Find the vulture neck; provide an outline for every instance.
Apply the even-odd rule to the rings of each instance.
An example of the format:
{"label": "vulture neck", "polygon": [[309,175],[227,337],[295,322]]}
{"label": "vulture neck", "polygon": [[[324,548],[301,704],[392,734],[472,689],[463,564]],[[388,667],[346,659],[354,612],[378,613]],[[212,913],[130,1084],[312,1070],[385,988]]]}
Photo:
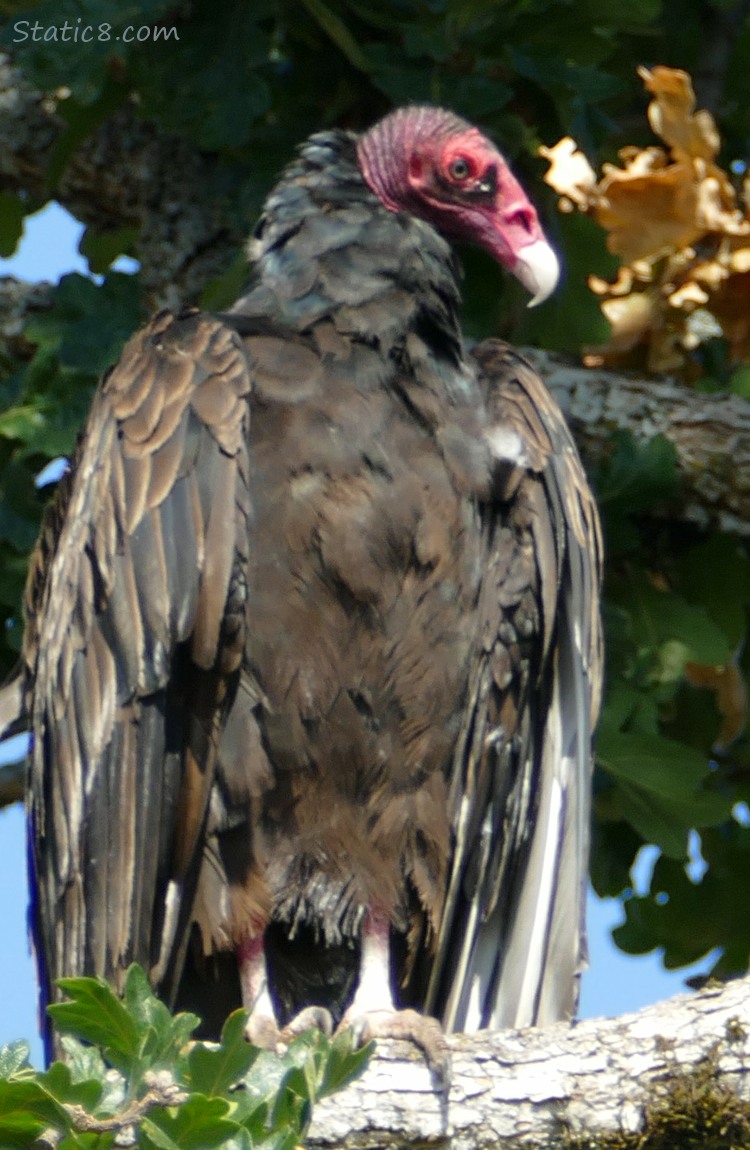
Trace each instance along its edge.
{"label": "vulture neck", "polygon": [[390,211],[366,183],[358,165],[356,136],[341,130],[316,134],[306,142],[269,197],[249,249],[255,265],[249,291],[233,306],[233,312],[267,317],[286,328],[305,333],[322,319],[332,318],[339,330],[366,341],[386,355],[394,353],[412,331],[429,338],[433,352],[452,366],[452,385],[462,386],[463,351],[458,320],[459,295],[457,266],[448,243],[426,222],[407,213]]}

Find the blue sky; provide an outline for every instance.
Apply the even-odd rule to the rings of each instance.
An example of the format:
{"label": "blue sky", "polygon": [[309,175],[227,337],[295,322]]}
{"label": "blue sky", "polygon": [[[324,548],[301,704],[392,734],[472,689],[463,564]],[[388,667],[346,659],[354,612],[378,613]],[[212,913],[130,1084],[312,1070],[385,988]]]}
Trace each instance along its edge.
{"label": "blue sky", "polygon": [[[0,913],[4,927],[0,958],[0,984],[4,991],[0,1004],[0,1044],[19,1038],[32,1039],[32,1060],[41,1065],[41,1045],[36,1037],[36,994],[34,970],[26,933],[26,879],[23,811],[18,807],[0,812]],[[609,933],[623,918],[616,900],[599,900],[592,894],[589,900],[590,969],[583,978],[581,1016],[618,1015],[665,998],[684,990],[684,981],[691,973],[705,968],[705,963],[676,972],[664,972],[658,953],[640,957],[624,956],[613,944]],[[61,275],[72,270],[87,273],[87,264],[77,249],[82,227],[59,206],[52,204],[30,219],[16,255],[10,260],[0,260],[0,275],[12,274],[22,279],[56,281]],[[638,889],[644,889],[656,853],[651,850],[642,852],[635,880]],[[123,271],[133,270],[133,261],[124,261],[118,265]]]}

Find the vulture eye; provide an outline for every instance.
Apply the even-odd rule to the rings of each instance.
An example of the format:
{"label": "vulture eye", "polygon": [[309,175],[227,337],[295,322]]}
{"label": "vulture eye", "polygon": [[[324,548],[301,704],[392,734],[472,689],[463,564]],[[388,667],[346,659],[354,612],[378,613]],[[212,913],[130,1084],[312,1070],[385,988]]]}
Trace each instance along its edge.
{"label": "vulture eye", "polygon": [[463,156],[459,156],[452,160],[448,168],[449,175],[455,182],[464,182],[475,174],[475,166],[469,158]]}

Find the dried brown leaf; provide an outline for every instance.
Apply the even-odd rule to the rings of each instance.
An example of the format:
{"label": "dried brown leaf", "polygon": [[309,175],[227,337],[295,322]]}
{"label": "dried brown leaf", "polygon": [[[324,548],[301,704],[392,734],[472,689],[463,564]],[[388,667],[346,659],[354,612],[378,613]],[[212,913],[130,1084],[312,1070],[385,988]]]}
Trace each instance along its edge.
{"label": "dried brown leaf", "polygon": [[702,229],[697,220],[698,190],[691,165],[676,164],[642,175],[632,173],[632,167],[624,170],[612,169],[600,185],[600,200],[594,214],[597,221],[608,233],[608,249],[630,264],[639,259],[656,260],[673,249],[690,245],[701,235]]}
{"label": "dried brown leaf", "polygon": [[720,138],[713,117],[706,111],[695,112],[696,100],[689,75],[684,71],[661,66],[650,69],[639,67],[638,72],[647,90],[655,97],[648,109],[648,119],[653,131],[669,145],[676,160],[702,159],[711,161],[720,149]]}
{"label": "dried brown leaf", "polygon": [[710,690],[714,693],[717,707],[722,717],[721,726],[714,744],[714,750],[721,752],[727,750],[732,743],[743,734],[747,726],[748,710],[747,690],[743,674],[736,661],[723,665],[708,665],[689,662],[685,664],[685,674],[688,680],[693,686]]}
{"label": "dried brown leaf", "polygon": [[710,310],[719,322],[730,346],[730,355],[733,361],[742,361],[750,358],[750,272],[730,274],[711,295]]}
{"label": "dried brown leaf", "polygon": [[586,208],[595,200],[597,180],[595,173],[584,153],[579,150],[574,140],[570,137],[563,137],[553,148],[539,147],[539,154],[549,161],[551,167],[543,179],[558,193],[581,207]]}
{"label": "dried brown leaf", "polygon": [[[605,164],[598,184],[592,168],[569,136],[542,153],[552,164],[546,180],[563,198],[561,209],[588,211],[606,231],[608,248],[623,261],[613,284],[592,276],[588,286],[602,299],[600,305],[613,330],[607,347],[588,350],[587,362],[633,363],[636,352],[651,370],[695,370],[689,352],[719,331],[713,316],[729,341],[733,358],[750,357],[750,179],[746,180],[740,207],[732,180],[715,162],[721,141],[711,114],[697,110],[690,76],[681,70],[659,66],[638,71],[652,97],[648,112],[649,123],[667,146],[627,147],[619,151],[620,165]],[[698,324],[695,315],[703,315],[708,322]]]}

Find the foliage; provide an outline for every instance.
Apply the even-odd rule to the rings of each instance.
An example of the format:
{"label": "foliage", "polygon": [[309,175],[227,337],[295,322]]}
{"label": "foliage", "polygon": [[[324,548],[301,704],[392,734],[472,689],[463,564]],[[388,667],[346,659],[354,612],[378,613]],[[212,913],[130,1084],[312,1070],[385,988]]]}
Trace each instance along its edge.
{"label": "foliage", "polygon": [[[3,43],[30,83],[55,94],[57,116],[64,127],[44,171],[45,195],[65,197],[76,182],[82,145],[104,124],[116,143],[125,107],[191,146],[210,163],[210,194],[243,236],[279,170],[307,133],[333,123],[360,128],[401,100],[442,102],[494,133],[545,215],[546,227],[565,257],[566,281],[551,302],[530,313],[513,285],[503,284],[482,254],[467,253],[465,325],[471,336],[495,333],[573,353],[610,340],[610,325],[586,283],[592,274],[603,284],[617,275],[617,253],[637,264],[633,282],[650,315],[670,315],[670,343],[705,387],[730,385],[747,395],[750,366],[730,367],[731,355],[746,355],[746,337],[726,323],[727,336],[689,347],[695,328],[695,285],[717,304],[717,290],[692,273],[743,249],[746,219],[735,214],[733,160],[747,153],[750,23],[741,0],[505,0],[238,0],[218,6],[202,0],[183,5],[166,0],[7,0]],[[750,749],[745,735],[745,632],[750,593],[750,564],[741,540],[686,529],[668,518],[677,480],[673,451],[660,439],[640,448],[626,436],[612,436],[606,465],[594,477],[603,513],[607,547],[608,692],[599,741],[592,876],[597,890],[626,899],[627,919],[617,938],[629,951],[665,947],[665,960],[673,966],[716,948],[720,973],[745,969],[750,948],[750,915],[739,912],[750,845],[742,804],[750,800]],[[29,323],[0,374],[0,663],[8,671],[17,655],[21,583],[44,500],[32,479],[49,458],[70,451],[97,377],[147,310],[140,277],[107,272],[118,253],[138,258],[145,243],[132,213],[103,227],[90,222],[81,250],[103,282],[67,276],[53,292],[50,310]],[[694,285],[680,297],[668,290],[667,261],[621,243],[607,247],[603,201],[591,199],[589,212],[557,213],[536,151],[563,136],[574,136],[593,164],[612,163],[627,146],[626,168],[609,168],[605,190],[622,205],[635,188],[684,176],[695,200],[712,191],[718,226],[681,231],[673,251],[701,250],[679,285]],[[0,192],[0,253],[13,250],[24,216],[41,205],[38,184]],[[246,271],[240,255],[200,290],[202,304],[219,310],[235,297]],[[632,894],[631,867],[644,843],[657,843],[663,853],[648,890]],[[658,158],[634,71],[639,61],[661,117],[651,118],[664,143]],[[688,81],[668,77],[661,65],[693,73],[699,107],[709,106],[722,130],[721,151],[709,119],[694,112]],[[699,883],[685,874],[691,828],[698,828],[707,870]],[[666,228],[685,225],[676,196],[658,219]],[[637,185],[635,161],[652,157],[645,184]],[[635,234],[650,235],[637,200]],[[684,146],[665,111],[675,103]],[[89,26],[99,31],[86,43],[71,31]],[[619,289],[605,292],[615,305],[630,297]],[[645,258],[651,278],[634,283]],[[748,271],[726,265],[734,282]]]}
{"label": "foliage", "polygon": [[[592,881],[600,896],[625,896],[625,923],[613,933],[618,946],[631,953],[645,953],[660,945],[668,968],[689,964],[713,952],[712,974],[725,975],[745,971],[750,944],[747,916],[741,914],[741,873],[750,860],[750,831],[741,821],[750,798],[744,648],[750,591],[750,565],[744,544],[728,535],[707,536],[646,515],[655,507],[667,505],[675,485],[673,448],[658,438],[640,449],[628,436],[615,439],[610,459],[596,478],[604,522],[606,547],[605,610],[608,694],[598,734]],[[657,844],[661,852],[646,892],[634,893],[630,870],[643,844]],[[699,880],[690,877],[688,863],[691,827],[699,832],[692,840],[708,867]]]}
{"label": "foliage", "polygon": [[637,350],[643,352],[648,370],[696,373],[700,366],[692,352],[721,333],[727,338],[731,360],[746,360],[750,355],[750,202],[750,180],[746,179],[739,196],[731,176],[716,163],[721,141],[713,117],[705,110],[697,111],[690,77],[684,71],[659,67],[638,70],[653,98],[648,110],[649,123],[668,147],[622,148],[620,156],[623,166],[606,165],[600,181],[570,136],[541,151],[552,164],[545,180],[561,195],[561,209],[587,211],[608,234],[608,249],[622,260],[614,284],[591,275],[588,286],[603,299],[602,308],[613,333],[607,346],[590,351],[583,361],[594,365],[632,363]]}
{"label": "foliage", "polygon": [[[738,909],[737,877],[748,859],[750,832],[740,821],[748,795],[744,745],[731,765],[720,762],[744,734],[747,721],[747,687],[742,661],[750,599],[750,564],[742,545],[726,536],[691,538],[685,530],[665,527],[657,534],[642,516],[674,495],[676,476],[671,445],[656,438],[640,449],[627,437],[614,435],[609,460],[596,479],[608,545],[606,593],[610,689],[597,740],[599,773],[596,800],[597,827],[592,877],[600,894],[616,894],[628,889],[628,872],[639,840],[661,848],[647,893],[627,897],[625,922],[613,934],[619,946],[633,953],[647,952],[659,940],[667,967],[685,966],[713,952],[712,975],[734,975],[747,969],[750,934]],[[612,328],[609,342],[583,356],[588,364],[644,365],[653,371],[676,370],[705,387],[712,357],[695,354],[718,335],[725,336],[724,362],[747,360],[750,354],[746,316],[750,261],[750,211],[745,184],[739,198],[732,179],[716,162],[721,140],[712,115],[696,109],[691,79],[684,71],[660,67],[638,70],[652,98],[648,122],[668,147],[621,148],[621,168],[606,163],[600,180],[570,137],[541,150],[552,166],[544,179],[558,192],[563,213],[586,212],[607,233],[607,248],[622,261],[613,284],[591,274],[588,282]],[[699,829],[705,874],[695,882],[685,869],[688,828]],[[718,711],[712,749],[717,758],[707,755],[707,711]],[[739,369],[736,390],[744,391],[747,369]],[[712,708],[695,696],[702,690],[713,694]]]}
{"label": "foliage", "polygon": [[50,458],[70,454],[84,421],[99,374],[116,359],[126,339],[142,319],[137,282],[131,277],[113,271],[99,285],[78,273],[62,277],[48,309],[27,322],[24,334],[34,350],[27,362],[12,364],[0,385],[0,612],[4,618],[8,647],[14,656],[20,641],[18,611],[25,578],[28,552],[36,539],[47,492],[35,489],[34,478]]}
{"label": "foliage", "polygon": [[329,1041],[319,1032],[309,1032],[295,1041],[281,1058],[252,1046],[244,1039],[245,1012],[237,1011],[227,1019],[218,1045],[189,1040],[200,1019],[190,1013],[173,1016],[151,991],[145,973],[135,965],[128,970],[122,1002],[101,980],[82,978],[60,980],[69,1000],[49,1007],[65,1056],[42,1073],[30,1068],[26,1043],[19,1042],[0,1048],[0,1145],[9,1150],[33,1146],[40,1139],[63,1150],[104,1150],[116,1144],[116,1135],[131,1132],[127,1143],[148,1150],[211,1150],[292,1149],[299,1145],[309,1125],[314,1104],[355,1078],[366,1065],[371,1047],[353,1050],[349,1031]]}

